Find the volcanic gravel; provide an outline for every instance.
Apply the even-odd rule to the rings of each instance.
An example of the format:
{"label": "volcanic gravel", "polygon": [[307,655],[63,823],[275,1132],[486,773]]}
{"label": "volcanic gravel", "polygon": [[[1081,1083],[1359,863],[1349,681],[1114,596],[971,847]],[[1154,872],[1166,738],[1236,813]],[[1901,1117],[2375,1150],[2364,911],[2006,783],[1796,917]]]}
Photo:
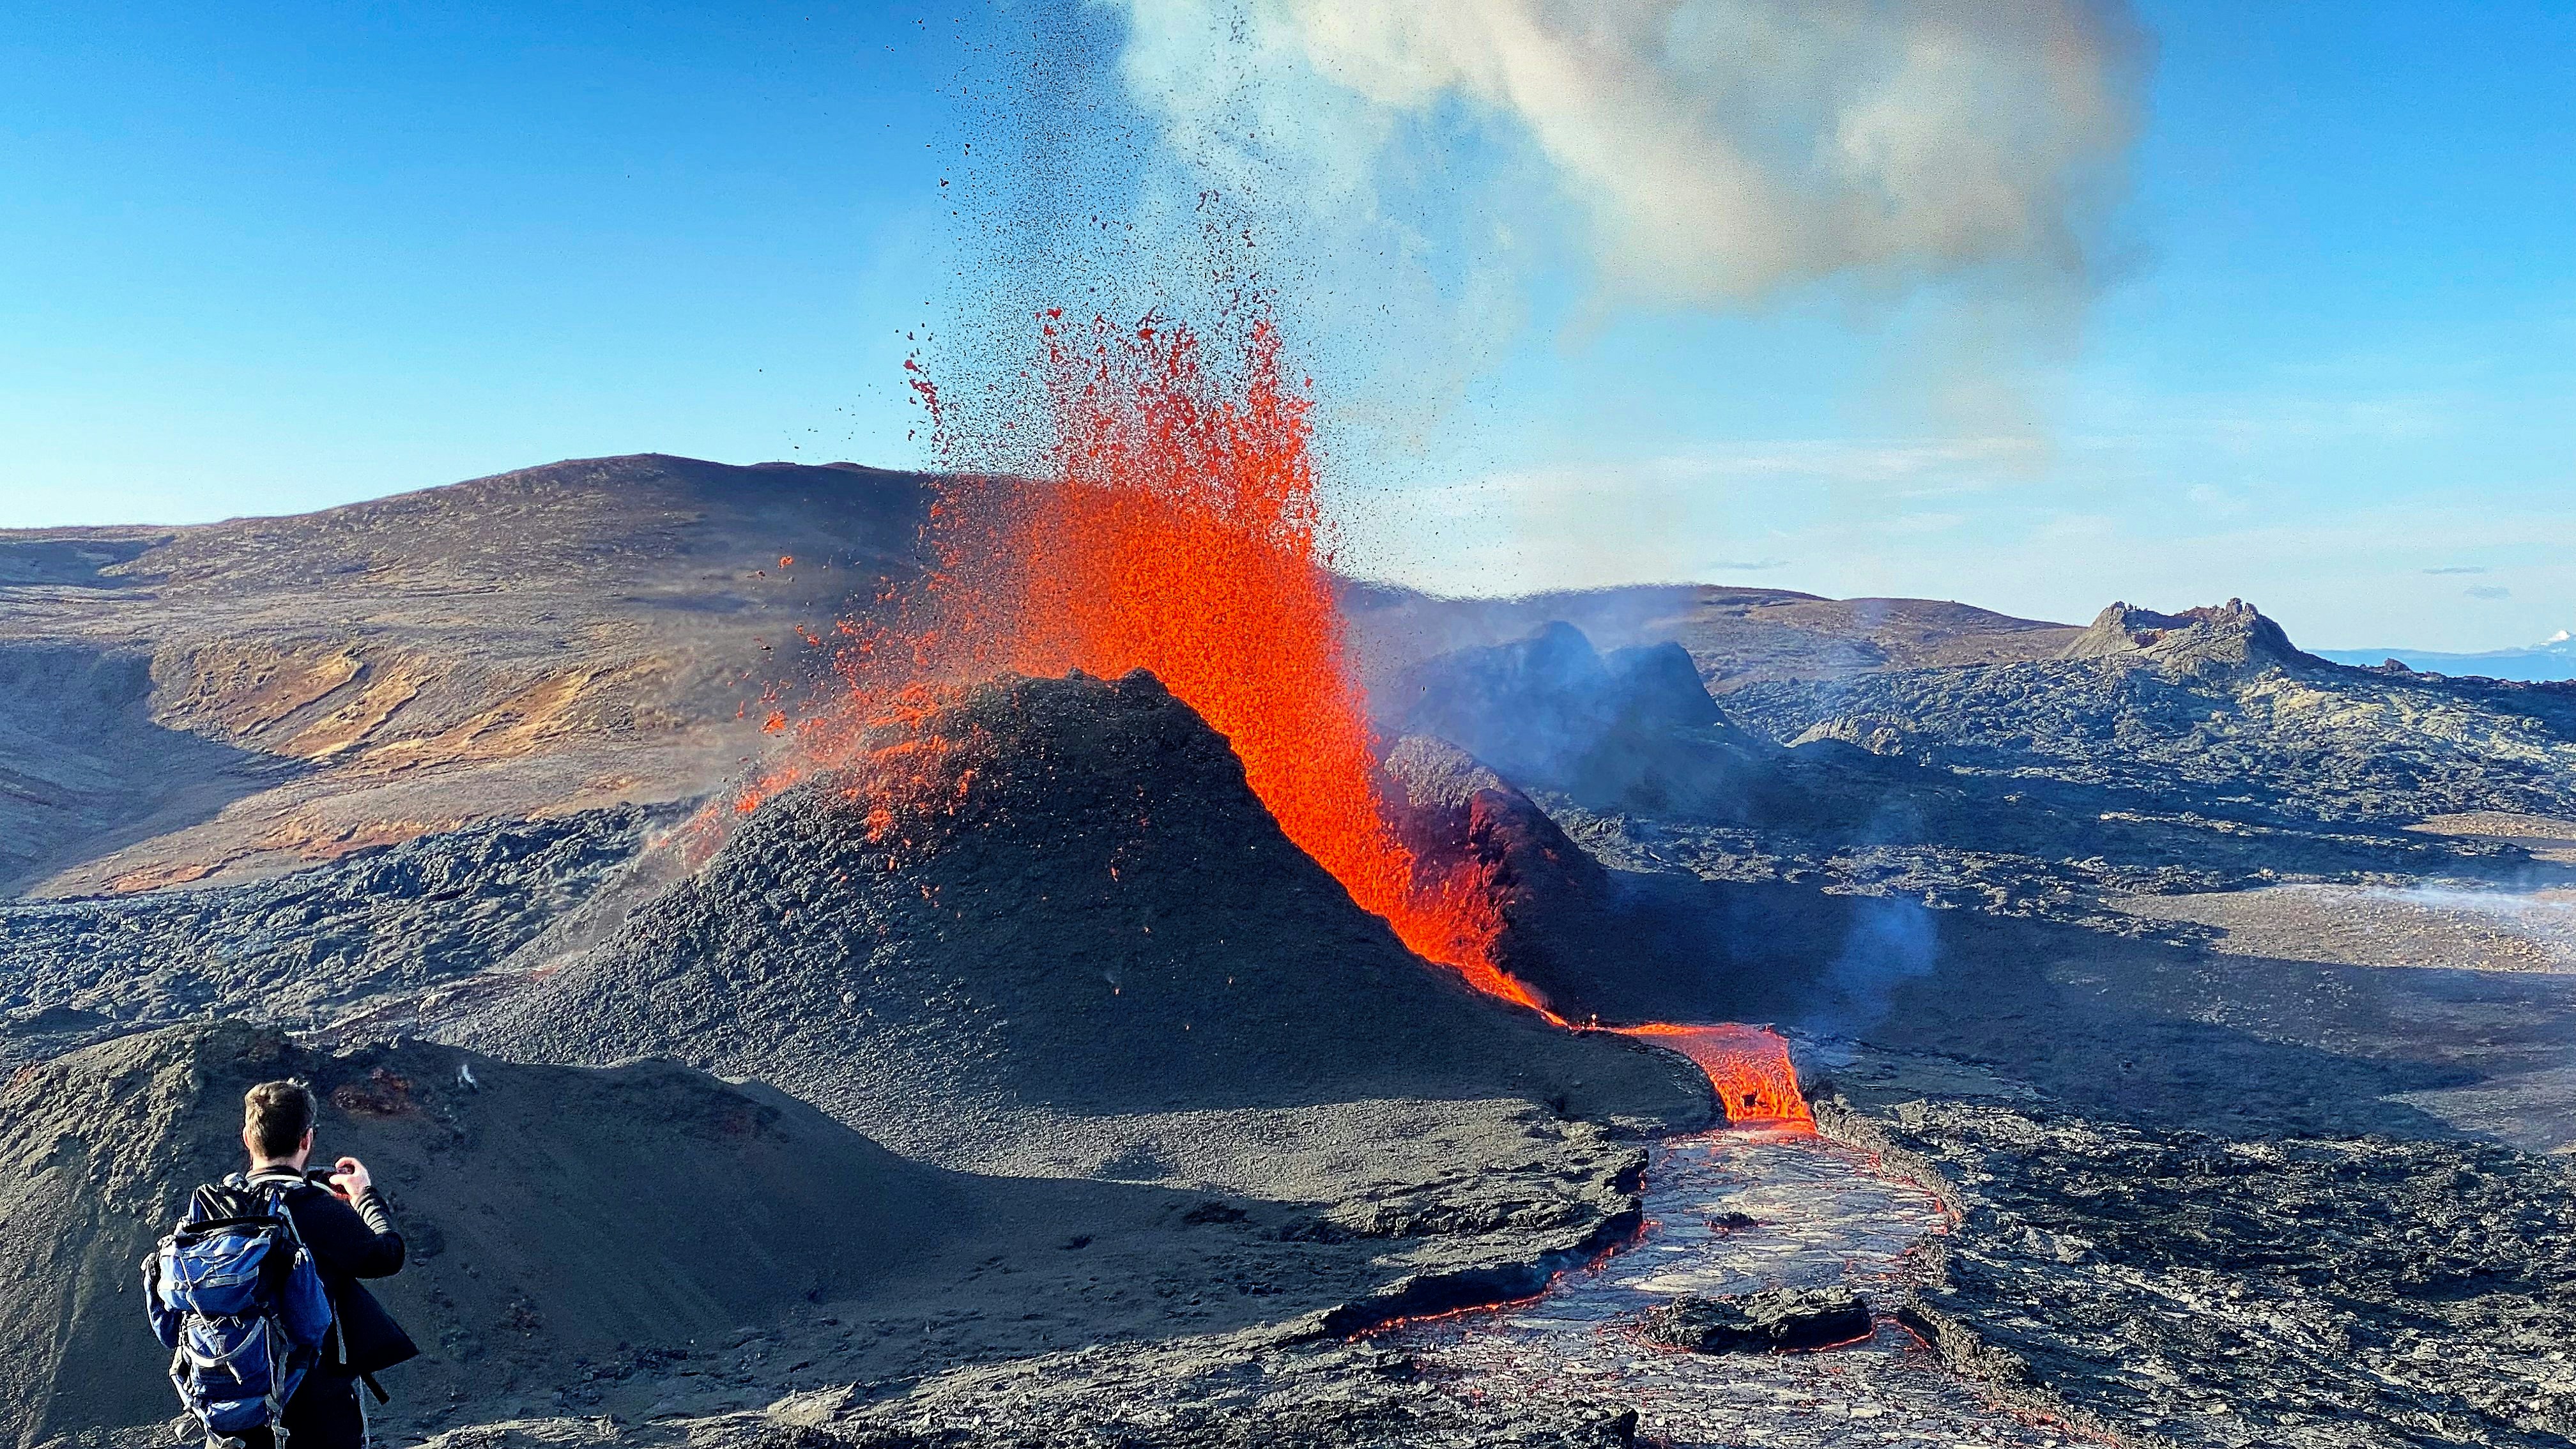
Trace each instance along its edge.
{"label": "volcanic gravel", "polygon": [[1116,1345],[943,1375],[893,1399],[873,1403],[863,1387],[824,1391],[733,1416],[628,1424],[593,1418],[526,1419],[455,1432],[427,1441],[431,1449],[583,1449],[604,1445],[706,1449],[1235,1449],[1627,1449],[1637,1443],[1634,1412],[1584,1395],[1538,1407],[1477,1405],[1423,1383],[1406,1356],[1362,1345],[1282,1343],[1275,1334],[1253,1333],[1146,1347]]}
{"label": "volcanic gravel", "polygon": [[473,974],[498,962],[583,901],[641,846],[644,812],[623,808],[454,831],[351,855],[334,863],[243,885],[115,897],[0,903],[0,1062],[55,1053],[106,1036],[217,1012],[302,1028],[321,1024],[369,1001]]}
{"label": "volcanic gravel", "polygon": [[[654,1053],[771,1081],[899,1148],[957,1160],[1028,1135],[1033,1118],[1297,1107],[1367,1098],[1520,1099],[1566,1116],[1653,1128],[1695,1125],[1710,1111],[1707,1084],[1679,1058],[1606,1037],[1570,1035],[1419,960],[1279,832],[1221,738],[1147,674],[1122,679],[1007,680],[976,689],[907,738],[946,741],[933,779],[801,785],[755,811],[703,869],[633,916],[607,943],[458,1030],[462,1041],[518,1059],[601,1062]],[[872,832],[867,812],[885,803],[895,822]]]}
{"label": "volcanic gravel", "polygon": [[915,1254],[971,1228],[979,1205],[963,1180],[902,1160],[813,1113],[665,1063],[606,1070],[517,1066],[419,1044],[326,1056],[237,1022],[132,1035],[18,1071],[0,1093],[0,1435],[33,1445],[60,1433],[161,1421],[176,1411],[163,1352],[144,1329],[137,1266],[198,1185],[239,1167],[240,1094],[254,1081],[300,1075],[325,1102],[316,1159],[353,1154],[368,1162],[406,1236],[410,1263],[380,1294],[429,1354],[389,1373],[398,1422],[438,1417],[471,1393],[492,1400],[578,1378],[574,1360],[638,1347],[678,1348],[801,1303],[884,1285]]}

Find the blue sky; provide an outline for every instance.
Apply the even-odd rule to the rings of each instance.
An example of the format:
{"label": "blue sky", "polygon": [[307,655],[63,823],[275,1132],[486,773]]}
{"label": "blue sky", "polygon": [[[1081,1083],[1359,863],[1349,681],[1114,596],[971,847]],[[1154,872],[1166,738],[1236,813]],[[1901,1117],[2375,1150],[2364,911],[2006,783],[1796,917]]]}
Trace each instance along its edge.
{"label": "blue sky", "polygon": [[[1800,284],[1694,305],[1609,288],[1544,198],[1512,213],[1516,271],[1496,290],[1372,312],[1372,276],[1309,274],[1284,300],[1331,417],[1402,414],[1396,437],[1348,430],[1332,461],[1355,562],[1453,592],[1685,577],[1828,592],[1948,596],[2024,614],[2081,619],[2116,596],[2161,608],[2247,596],[2315,647],[2499,648],[2576,626],[2576,139],[2576,7],[2144,4],[2136,16],[2153,45],[2123,199],[2101,220],[2085,287],[2043,309],[1961,278]],[[21,14],[0,48],[0,526],[204,519],[307,509],[569,456],[654,450],[720,458],[920,463],[899,361],[959,294],[959,246],[956,87],[1009,52],[980,7],[277,7],[206,16],[201,6]],[[1526,182],[1536,153],[1509,118],[1454,105],[1428,114],[1393,191],[1436,251],[1461,176]],[[1403,368],[1436,351],[1456,376],[1433,386]]]}

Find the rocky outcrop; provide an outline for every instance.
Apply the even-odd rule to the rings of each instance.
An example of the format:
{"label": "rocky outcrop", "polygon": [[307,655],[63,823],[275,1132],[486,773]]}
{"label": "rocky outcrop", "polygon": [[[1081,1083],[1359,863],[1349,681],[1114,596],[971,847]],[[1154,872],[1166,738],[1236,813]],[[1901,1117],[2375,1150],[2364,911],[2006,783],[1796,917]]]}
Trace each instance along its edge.
{"label": "rocky outcrop", "polygon": [[2221,606],[2195,608],[2167,616],[2117,601],[2108,607],[2063,652],[2066,659],[2136,660],[2176,674],[2206,676],[2272,668],[2323,666],[2325,661],[2297,650],[2279,625],[2240,599],[2231,599]]}
{"label": "rocky outcrop", "polygon": [[1807,1351],[1868,1337],[1874,1327],[1868,1304],[1847,1287],[1820,1288],[1779,1288],[1728,1299],[1681,1294],[1645,1314],[1640,1330],[1648,1343],[1698,1353]]}
{"label": "rocky outcrop", "polygon": [[2446,813],[2487,810],[2576,815],[2576,687],[2448,680],[2335,666],[2298,651],[2273,622],[2239,601],[2166,616],[2114,604],[2062,659],[1953,669],[1888,670],[1817,684],[1785,682],[1751,685],[1727,697],[1733,715],[1786,743],[1844,742],[1880,755],[1979,773],[2114,788],[2157,802],[2221,800],[2277,818],[2404,823]]}

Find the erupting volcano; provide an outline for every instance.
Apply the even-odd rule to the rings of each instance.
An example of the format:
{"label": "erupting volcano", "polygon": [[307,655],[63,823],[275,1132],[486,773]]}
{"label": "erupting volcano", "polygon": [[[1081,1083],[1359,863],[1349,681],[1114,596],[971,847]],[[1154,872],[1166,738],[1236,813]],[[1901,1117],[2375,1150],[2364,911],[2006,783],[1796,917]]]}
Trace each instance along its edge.
{"label": "erupting volcano", "polygon": [[1397,840],[1386,823],[1363,702],[1346,665],[1342,623],[1331,592],[1311,449],[1310,399],[1281,379],[1279,333],[1266,319],[1256,321],[1232,369],[1211,369],[1193,332],[1153,318],[1125,332],[1099,321],[1070,333],[1050,318],[1043,375],[1055,425],[1055,486],[1035,494],[1016,524],[1023,613],[1010,664],[1031,675],[1149,669],[1234,745],[1253,789],[1288,834],[1420,955],[1456,967],[1482,989],[1533,1006],[1535,998],[1490,963],[1500,919],[1478,879],[1434,875]]}
{"label": "erupting volcano", "polygon": [[[1280,333],[1265,314],[1225,332],[1232,344],[1215,350],[1188,326],[1154,315],[1131,327],[1067,324],[1058,310],[1039,317],[1039,361],[962,415],[991,426],[966,428],[955,400],[916,370],[915,388],[955,469],[933,509],[928,538],[934,571],[872,624],[845,623],[833,646],[848,696],[803,729],[807,755],[846,765],[879,723],[918,715],[919,685],[1009,672],[1045,677],[1077,671],[1113,678],[1145,668],[1229,740],[1255,792],[1289,836],[1419,955],[1455,969],[1481,990],[1536,1009],[1543,1003],[1492,961],[1502,920],[1479,872],[1422,861],[1396,837],[1330,579],[1329,527],[1318,505],[1308,387],[1283,376]],[[1036,479],[1006,476],[982,464],[994,455],[1030,459]],[[1045,443],[1032,455],[1026,429],[1044,427]]]}
{"label": "erupting volcano", "polygon": [[1688,1056],[1707,1073],[1730,1125],[1810,1133],[1815,1130],[1814,1116],[1801,1091],[1785,1040],[1774,1031],[1733,1023],[1693,1025],[1655,1023],[1620,1029],[1624,1034],[1658,1042]]}

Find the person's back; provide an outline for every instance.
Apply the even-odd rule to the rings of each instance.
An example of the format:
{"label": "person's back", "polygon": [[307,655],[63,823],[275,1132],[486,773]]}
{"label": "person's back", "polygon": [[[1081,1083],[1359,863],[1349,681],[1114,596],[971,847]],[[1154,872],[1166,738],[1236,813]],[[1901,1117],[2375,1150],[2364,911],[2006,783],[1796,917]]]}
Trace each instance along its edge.
{"label": "person's back", "polygon": [[[352,1157],[338,1158],[325,1186],[307,1175],[317,1104],[301,1082],[279,1081],[258,1084],[246,1095],[243,1140],[252,1160],[248,1170],[195,1191],[186,1220],[200,1222],[265,1213],[272,1194],[281,1192],[285,1213],[318,1270],[332,1310],[333,1324],[318,1362],[295,1390],[280,1419],[293,1449],[356,1449],[366,1440],[365,1417],[357,1386],[378,1371],[417,1355],[417,1347],[359,1280],[391,1276],[404,1266],[405,1245],[363,1163]],[[269,1449],[263,1433],[246,1438],[246,1449]]]}

